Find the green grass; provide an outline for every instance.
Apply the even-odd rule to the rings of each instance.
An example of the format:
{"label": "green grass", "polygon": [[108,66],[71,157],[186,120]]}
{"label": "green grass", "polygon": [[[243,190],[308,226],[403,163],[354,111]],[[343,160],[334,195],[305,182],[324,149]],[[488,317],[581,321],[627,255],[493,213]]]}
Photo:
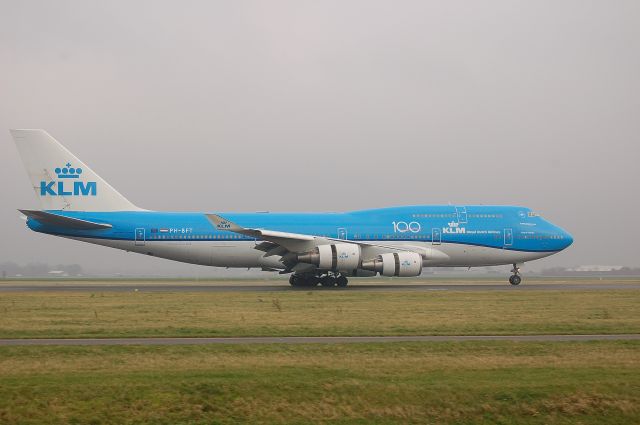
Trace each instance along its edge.
{"label": "green grass", "polygon": [[[151,346],[0,346],[0,424],[104,424],[319,423],[556,424],[613,424],[640,423],[640,341],[547,342],[467,342],[356,344]],[[597,333],[640,333],[640,291],[455,291],[411,292],[349,291],[231,292],[98,292],[50,292],[0,293],[0,337],[221,336],[475,334]]]}
{"label": "green grass", "polygon": [[307,345],[192,346],[0,347],[0,424],[128,424],[291,423],[432,423],[455,424],[497,423],[548,424],[619,424],[640,422],[640,342],[634,341],[576,343],[534,343],[494,342]]}
{"label": "green grass", "polygon": [[221,336],[307,336],[453,334],[542,334],[561,333],[608,334],[640,332],[640,291],[632,290],[604,291],[465,291],[422,291],[410,292],[348,291],[234,292],[98,292],[30,292],[0,293],[0,338],[46,337]]}

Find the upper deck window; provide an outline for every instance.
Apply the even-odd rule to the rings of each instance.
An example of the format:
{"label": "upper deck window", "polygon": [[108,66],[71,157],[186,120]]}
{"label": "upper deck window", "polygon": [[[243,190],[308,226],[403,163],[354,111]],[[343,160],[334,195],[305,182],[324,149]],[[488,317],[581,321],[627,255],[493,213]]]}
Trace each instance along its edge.
{"label": "upper deck window", "polygon": [[469,214],[469,218],[485,218],[494,219],[501,218],[504,216],[501,214],[491,213],[493,214]]}
{"label": "upper deck window", "polygon": [[414,218],[455,218],[457,214],[412,214],[413,219]]}

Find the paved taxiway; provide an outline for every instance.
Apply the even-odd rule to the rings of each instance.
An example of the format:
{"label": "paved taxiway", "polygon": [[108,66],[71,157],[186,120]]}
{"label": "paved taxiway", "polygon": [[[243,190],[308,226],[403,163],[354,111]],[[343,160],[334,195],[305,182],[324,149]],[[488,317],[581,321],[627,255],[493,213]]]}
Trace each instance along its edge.
{"label": "paved taxiway", "polygon": [[285,283],[273,284],[183,284],[175,283],[158,284],[142,283],[138,284],[132,283],[120,284],[116,283],[102,282],[88,284],[78,283],[45,284],[39,283],[24,284],[20,283],[12,283],[0,284],[0,292],[66,291],[71,292],[130,292],[135,291],[148,292],[264,292],[322,290],[357,291],[363,290],[370,291],[516,291],[539,290],[557,290],[564,291],[581,290],[621,290],[625,289],[640,290],[640,283],[636,281],[630,282],[588,282],[572,281],[556,283],[524,283],[518,286],[512,286],[507,283],[501,284],[485,284],[481,283],[471,284],[379,284],[352,284],[345,288],[294,288]]}
{"label": "paved taxiway", "polygon": [[333,344],[356,343],[422,342],[483,341],[553,342],[612,340],[640,340],[640,334],[622,334],[618,335],[505,335],[451,336],[447,335],[433,336],[374,336],[334,337],[253,337],[183,338],[97,338],[75,339],[53,339],[49,338],[35,339],[0,339],[0,346],[26,346],[60,345],[69,346],[86,345],[90,346],[101,345],[201,345],[212,344],[301,344],[314,343]]}

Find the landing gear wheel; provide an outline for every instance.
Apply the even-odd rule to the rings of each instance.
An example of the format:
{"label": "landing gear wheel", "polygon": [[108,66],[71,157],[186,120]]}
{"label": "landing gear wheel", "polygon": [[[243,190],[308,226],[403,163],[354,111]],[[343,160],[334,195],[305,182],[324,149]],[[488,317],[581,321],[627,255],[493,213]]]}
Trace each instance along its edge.
{"label": "landing gear wheel", "polygon": [[331,276],[325,276],[320,279],[320,284],[324,287],[334,287],[336,284],[336,280]]}
{"label": "landing gear wheel", "polygon": [[336,278],[336,283],[338,287],[346,287],[348,283],[348,279],[345,276],[341,275]]}
{"label": "landing gear wheel", "polygon": [[304,282],[302,286],[309,287],[316,287],[319,282],[319,278],[315,276],[309,275],[303,277]]}
{"label": "landing gear wheel", "polygon": [[300,286],[300,279],[298,275],[292,274],[289,279],[289,282],[291,286],[295,287]]}
{"label": "landing gear wheel", "polygon": [[300,287],[307,286],[307,281],[304,276],[292,274],[289,279],[289,282],[291,286],[296,287]]}
{"label": "landing gear wheel", "polygon": [[298,275],[294,274],[290,276],[289,281],[290,285],[296,287],[312,287],[316,286],[319,282],[318,277],[309,275]]}
{"label": "landing gear wheel", "polygon": [[521,282],[521,277],[518,275],[512,275],[509,279],[510,284],[516,286],[520,284]]}

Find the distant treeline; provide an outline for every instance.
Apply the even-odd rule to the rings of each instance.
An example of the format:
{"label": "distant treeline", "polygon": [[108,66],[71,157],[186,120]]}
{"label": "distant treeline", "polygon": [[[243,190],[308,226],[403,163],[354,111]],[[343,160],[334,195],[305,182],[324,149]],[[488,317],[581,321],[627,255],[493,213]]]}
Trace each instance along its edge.
{"label": "distant treeline", "polygon": [[640,268],[624,267],[618,269],[607,271],[579,271],[571,270],[561,267],[552,267],[554,268],[543,269],[539,274],[546,276],[640,276]]}
{"label": "distant treeline", "polygon": [[70,276],[75,276],[83,274],[83,270],[81,266],[77,264],[65,265],[60,264],[56,265],[51,265],[44,263],[30,263],[23,266],[13,262],[0,263],[0,277],[4,278],[19,275],[29,277],[38,277],[51,276],[50,271],[61,271]]}

